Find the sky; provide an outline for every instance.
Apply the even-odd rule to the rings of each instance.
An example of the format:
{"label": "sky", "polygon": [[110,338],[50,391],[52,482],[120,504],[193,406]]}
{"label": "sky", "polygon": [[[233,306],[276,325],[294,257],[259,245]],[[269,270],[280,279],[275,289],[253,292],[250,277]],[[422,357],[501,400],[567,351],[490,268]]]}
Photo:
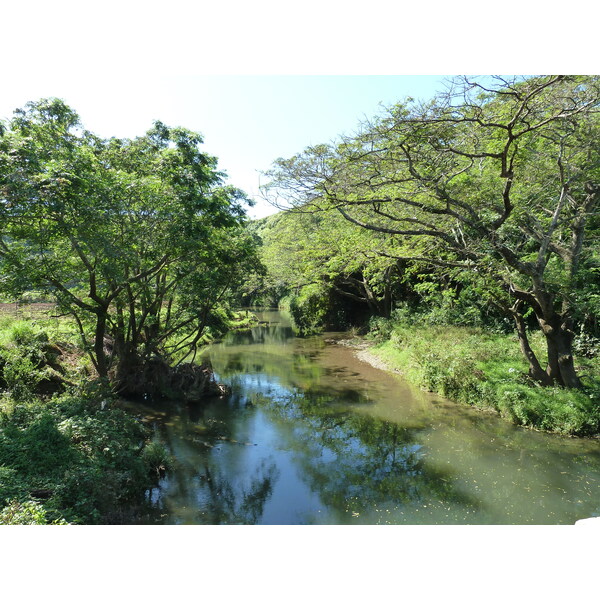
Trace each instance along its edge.
{"label": "sky", "polygon": [[0,120],[28,101],[50,96],[62,97],[81,117],[85,127],[102,136],[132,137],[143,134],[155,119],[203,133],[206,151],[218,157],[220,167],[230,175],[228,181],[258,201],[248,214],[257,218],[275,210],[259,200],[260,171],[266,171],[277,157],[290,157],[312,144],[330,142],[342,133],[351,133],[361,119],[375,115],[380,103],[391,104],[408,95],[427,99],[442,87],[441,80],[453,74],[594,73],[597,69],[595,19],[581,17],[590,13],[583,0],[572,0],[566,12],[539,10],[540,1],[504,0],[501,11],[478,0],[431,1],[425,4],[378,0],[355,4],[336,0],[305,0],[299,4],[271,0],[202,2],[189,0],[105,0],[101,3],[86,3],[75,0],[6,0],[0,7]]}
{"label": "sky", "polygon": [[29,101],[52,96],[62,98],[80,115],[84,127],[102,136],[133,137],[141,135],[158,119],[170,126],[183,126],[203,134],[205,151],[219,158],[219,167],[228,174],[227,182],[245,191],[257,203],[247,211],[255,219],[276,211],[261,198],[259,186],[267,181],[262,173],[279,157],[290,157],[310,145],[330,142],[340,135],[353,133],[360,121],[374,116],[384,107],[409,96],[426,99],[443,88],[444,76],[426,75],[403,76],[249,75],[164,75],[156,77],[105,75],[90,77],[61,77],[54,74],[19,80],[0,95],[0,119],[10,118],[14,109],[23,106]]}

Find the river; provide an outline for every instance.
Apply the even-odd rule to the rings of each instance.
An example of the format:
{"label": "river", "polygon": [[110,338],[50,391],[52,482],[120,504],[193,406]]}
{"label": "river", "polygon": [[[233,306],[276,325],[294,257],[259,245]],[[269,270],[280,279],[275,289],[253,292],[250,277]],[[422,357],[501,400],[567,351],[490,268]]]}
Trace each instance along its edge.
{"label": "river", "polygon": [[572,524],[579,519],[600,515],[600,440],[561,437],[516,427],[494,416],[412,388],[399,377],[377,369],[357,359],[352,349],[335,343],[336,334],[306,338],[295,338],[287,315],[274,311],[257,313],[263,325],[246,332],[231,332],[223,341],[204,350],[219,380],[233,387],[233,396],[198,405],[156,402],[145,406],[145,418],[153,423],[156,438],[164,443],[175,458],[175,468],[147,495],[151,509],[140,522],[172,524]]}

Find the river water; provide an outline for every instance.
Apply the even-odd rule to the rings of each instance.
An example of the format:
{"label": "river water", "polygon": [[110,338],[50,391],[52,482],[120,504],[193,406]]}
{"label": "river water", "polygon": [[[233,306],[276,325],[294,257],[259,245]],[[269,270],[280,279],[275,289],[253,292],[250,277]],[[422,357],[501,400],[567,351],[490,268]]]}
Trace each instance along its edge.
{"label": "river water", "polygon": [[194,406],[156,402],[146,407],[146,418],[154,423],[155,436],[167,446],[175,458],[175,468],[147,496],[152,509],[141,522],[173,524],[571,524],[580,519],[600,515],[600,441],[561,437],[517,428],[493,415],[448,402],[438,396],[417,390],[396,377],[357,359],[352,349],[332,342],[336,335],[295,338],[288,318],[281,312],[256,313],[265,324],[245,332],[234,332],[205,351],[219,379],[233,388],[232,397]]}

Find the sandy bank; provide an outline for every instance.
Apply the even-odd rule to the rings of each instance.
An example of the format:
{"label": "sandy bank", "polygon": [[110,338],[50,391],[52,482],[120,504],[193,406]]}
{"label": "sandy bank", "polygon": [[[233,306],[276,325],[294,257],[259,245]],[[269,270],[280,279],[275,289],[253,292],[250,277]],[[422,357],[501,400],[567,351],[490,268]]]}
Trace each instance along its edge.
{"label": "sandy bank", "polygon": [[333,343],[347,347],[353,350],[356,357],[360,360],[367,363],[373,367],[391,373],[401,374],[400,370],[392,366],[381,358],[372,353],[371,350],[375,343],[359,338],[351,338],[353,339],[331,340],[327,340],[328,342]]}

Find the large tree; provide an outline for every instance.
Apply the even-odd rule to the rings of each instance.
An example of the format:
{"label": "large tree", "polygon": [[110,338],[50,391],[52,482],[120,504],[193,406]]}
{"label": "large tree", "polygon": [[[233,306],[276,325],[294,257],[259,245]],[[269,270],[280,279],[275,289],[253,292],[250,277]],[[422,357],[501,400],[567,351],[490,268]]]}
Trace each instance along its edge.
{"label": "large tree", "polygon": [[150,358],[193,355],[216,305],[240,277],[244,265],[255,260],[254,243],[243,232],[245,196],[239,190],[223,185],[223,175],[216,170],[216,159],[200,151],[201,135],[182,128],[170,128],[159,122],[144,136],[134,139],[102,139],[81,128],[77,114],[60,100],[53,99],[30,103],[0,130],[0,253],[4,291],[14,294],[31,287],[46,290],[75,319],[98,376],[111,378],[121,390]]}
{"label": "large tree", "polygon": [[[409,100],[391,107],[387,113],[364,125],[359,133],[335,146],[318,146],[288,160],[279,160],[270,174],[273,180],[267,192],[276,203],[308,210],[337,209],[350,223],[388,236],[390,243],[384,254],[431,265],[455,273],[467,273],[487,296],[512,315],[531,376],[544,385],[582,386],[572,358],[573,325],[587,281],[597,267],[591,229],[597,230],[597,214],[600,197],[600,123],[598,116],[600,96],[600,77],[545,76],[516,78],[455,79],[445,93],[424,104]],[[544,368],[529,344],[525,319],[527,309],[533,311],[547,342],[547,363]]]}

